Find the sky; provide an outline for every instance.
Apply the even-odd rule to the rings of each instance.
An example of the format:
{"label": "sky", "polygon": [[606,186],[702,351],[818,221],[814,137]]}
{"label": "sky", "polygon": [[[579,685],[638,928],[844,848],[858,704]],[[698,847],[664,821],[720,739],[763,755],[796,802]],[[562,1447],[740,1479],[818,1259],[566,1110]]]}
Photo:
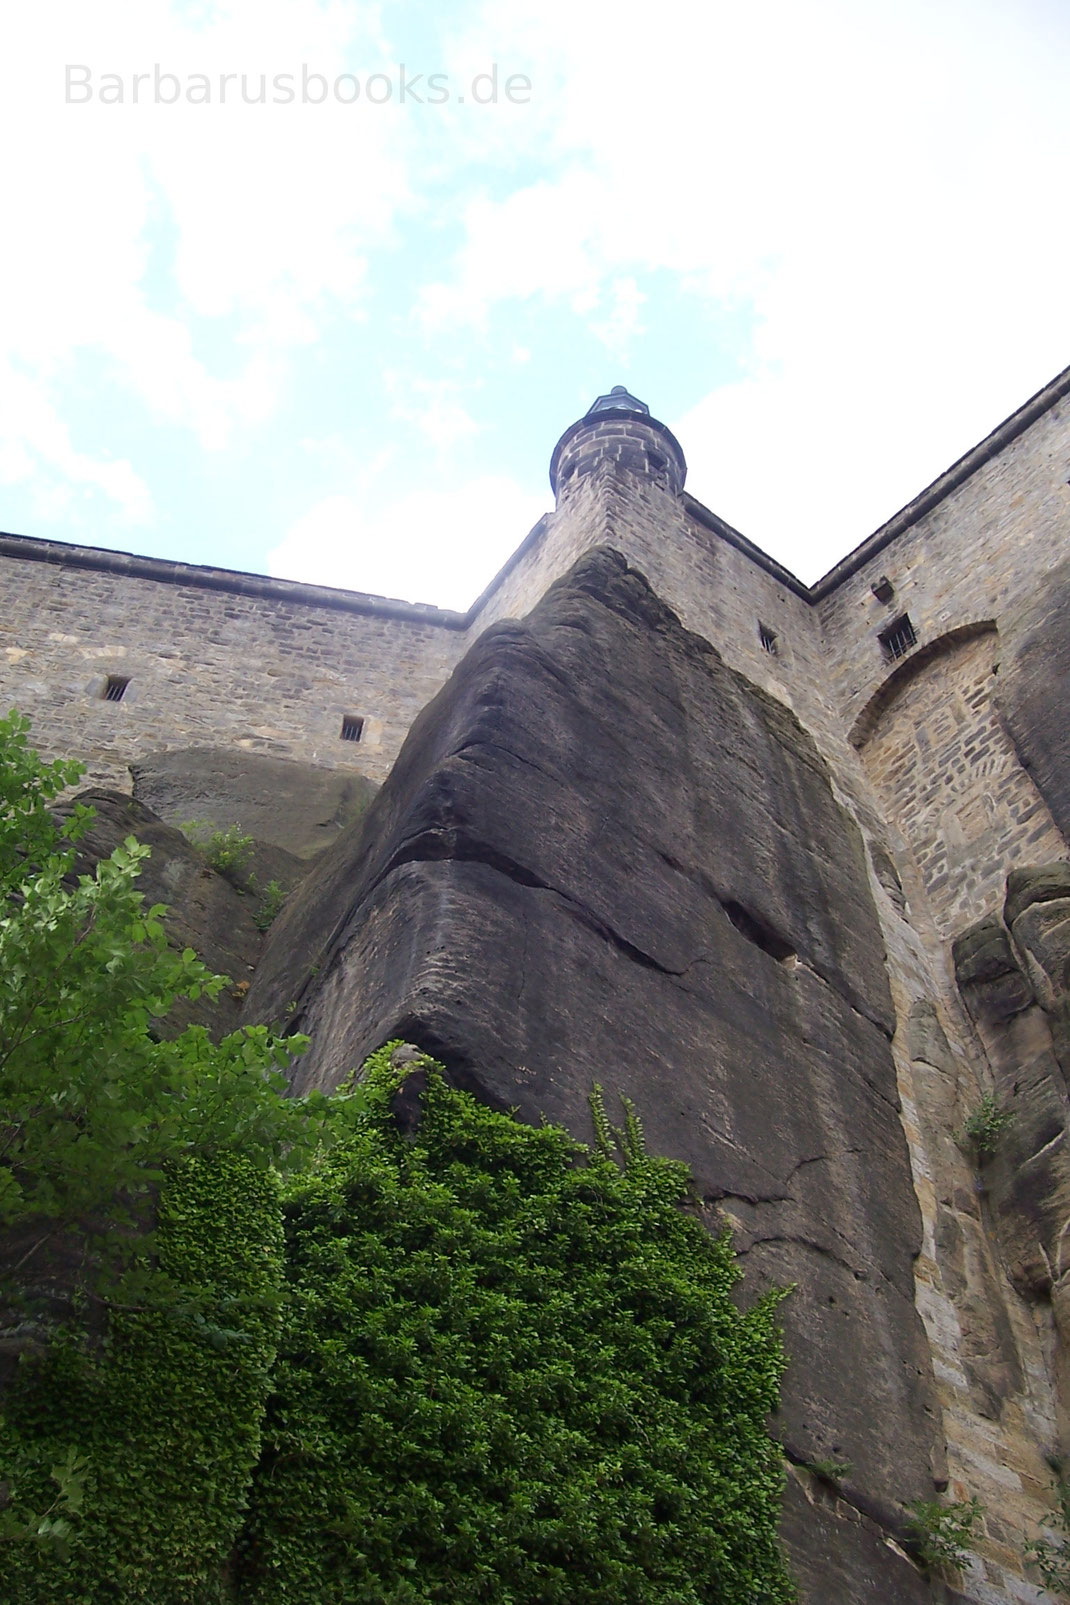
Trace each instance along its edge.
{"label": "sky", "polygon": [[688,458],[690,491],[808,582],[815,579],[1070,362],[1070,6],[1061,0],[667,0],[641,7],[626,0],[383,0],[50,0],[46,7],[7,7],[0,31],[0,529],[466,608],[552,502],[546,471],[556,438],[601,393],[622,382],[675,432]]}

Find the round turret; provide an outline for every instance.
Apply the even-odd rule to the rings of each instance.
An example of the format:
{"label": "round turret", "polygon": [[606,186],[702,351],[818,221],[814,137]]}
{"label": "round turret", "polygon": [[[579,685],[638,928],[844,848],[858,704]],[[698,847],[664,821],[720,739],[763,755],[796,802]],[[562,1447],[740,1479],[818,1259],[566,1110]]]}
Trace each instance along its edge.
{"label": "round turret", "polygon": [[559,501],[572,484],[608,460],[627,471],[648,478],[676,495],[682,491],[687,467],[681,447],[667,427],[651,416],[648,406],[619,385],[595,400],[589,411],[563,434],[554,451],[550,467],[551,485]]}

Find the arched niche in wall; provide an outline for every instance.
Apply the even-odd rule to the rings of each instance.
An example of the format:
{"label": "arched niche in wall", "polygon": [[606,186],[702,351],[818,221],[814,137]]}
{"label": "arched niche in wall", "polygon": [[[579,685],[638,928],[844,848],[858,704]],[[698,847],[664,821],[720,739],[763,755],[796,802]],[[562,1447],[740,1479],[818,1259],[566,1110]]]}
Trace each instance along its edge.
{"label": "arched niche in wall", "polygon": [[885,708],[895,699],[903,687],[936,659],[946,656],[957,645],[984,635],[999,637],[995,620],[986,619],[962,624],[920,645],[896,665],[866,703],[850,729],[849,739],[853,747],[861,749],[875,729]]}
{"label": "arched niche in wall", "polygon": [[996,624],[990,619],[965,623],[922,645],[889,673],[857,719],[850,735],[887,814],[909,846],[938,929],[948,938],[1000,905],[1009,867],[1058,855],[1050,815],[1005,731],[992,690],[1000,649]]}

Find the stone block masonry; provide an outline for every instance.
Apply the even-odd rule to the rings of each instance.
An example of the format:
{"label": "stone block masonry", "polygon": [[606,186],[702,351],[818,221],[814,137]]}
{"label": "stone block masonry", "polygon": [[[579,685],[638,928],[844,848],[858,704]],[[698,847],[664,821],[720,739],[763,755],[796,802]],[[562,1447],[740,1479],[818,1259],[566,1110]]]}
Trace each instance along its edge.
{"label": "stone block masonry", "polygon": [[[464,644],[462,616],[256,578],[136,560],[108,564],[109,554],[3,537],[0,552],[4,604],[0,618],[0,699],[31,717],[37,742],[48,755],[75,754],[87,763],[91,782],[129,788],[128,762],[148,752],[195,745],[228,746],[340,768],[355,768],[376,782],[384,779],[415,715],[443,683]],[[107,700],[108,679],[127,681],[120,700]],[[343,739],[344,722],[360,730],[357,739]]]}

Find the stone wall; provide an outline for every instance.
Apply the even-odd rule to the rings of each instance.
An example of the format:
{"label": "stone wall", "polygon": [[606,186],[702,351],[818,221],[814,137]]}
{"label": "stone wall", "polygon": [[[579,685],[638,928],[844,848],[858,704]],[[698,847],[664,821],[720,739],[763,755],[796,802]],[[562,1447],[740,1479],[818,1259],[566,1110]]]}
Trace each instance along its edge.
{"label": "stone wall", "polygon": [[[885,546],[880,531],[816,587],[827,658],[828,686],[845,728],[851,728],[891,671],[878,636],[901,613],[910,615],[921,646],[964,624],[999,619],[1029,595],[1044,574],[1066,555],[1070,526],[1070,398],[1057,401],[927,511],[906,524]],[[892,583],[893,595],[887,603],[878,599],[872,588],[884,577]]]}
{"label": "stone wall", "polygon": [[[109,554],[5,538],[0,554],[5,605],[0,613],[0,703],[16,706],[33,720],[35,741],[49,754],[77,755],[87,762],[89,781],[129,789],[128,762],[144,753],[182,747],[230,745],[251,752],[296,758],[325,767],[355,768],[377,782],[384,778],[416,713],[440,687],[462,648],[461,616],[256,578],[136,560],[106,564]],[[109,676],[129,681],[121,702],[104,700]],[[345,716],[363,720],[359,742],[341,739]]]}
{"label": "stone wall", "polygon": [[929,906],[941,935],[949,938],[993,907],[1002,897],[1007,868],[1016,862],[1055,859],[1066,848],[1045,803],[1018,758],[1000,720],[993,695],[994,671],[999,661],[999,635],[993,628],[965,639],[947,640],[946,649],[925,662],[916,675],[900,679],[860,751],[889,819],[899,828],[917,863]]}

